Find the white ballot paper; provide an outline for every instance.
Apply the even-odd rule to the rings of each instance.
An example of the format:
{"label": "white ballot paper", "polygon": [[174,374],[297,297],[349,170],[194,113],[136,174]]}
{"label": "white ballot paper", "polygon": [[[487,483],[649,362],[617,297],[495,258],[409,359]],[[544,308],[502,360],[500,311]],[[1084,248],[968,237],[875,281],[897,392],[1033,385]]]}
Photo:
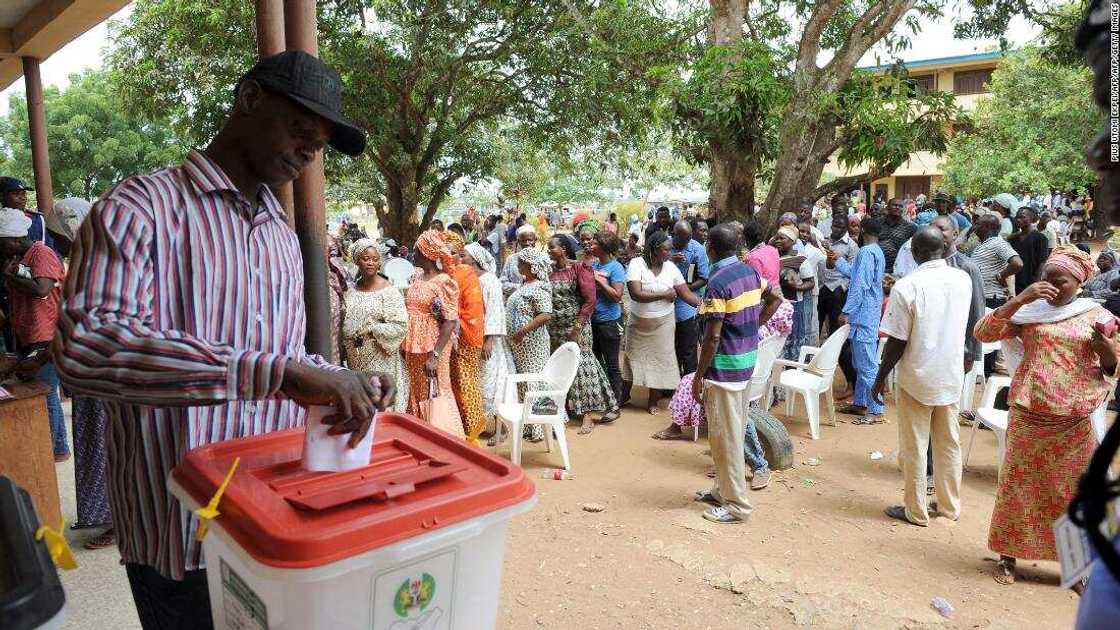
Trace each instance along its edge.
{"label": "white ballot paper", "polygon": [[335,435],[328,435],[329,425],[323,424],[322,419],[334,413],[333,406],[309,406],[308,411],[302,460],[302,468],[309,471],[344,471],[367,466],[370,461],[373,438],[377,422],[376,414],[369,431],[359,444],[351,450],[347,444],[351,434]]}

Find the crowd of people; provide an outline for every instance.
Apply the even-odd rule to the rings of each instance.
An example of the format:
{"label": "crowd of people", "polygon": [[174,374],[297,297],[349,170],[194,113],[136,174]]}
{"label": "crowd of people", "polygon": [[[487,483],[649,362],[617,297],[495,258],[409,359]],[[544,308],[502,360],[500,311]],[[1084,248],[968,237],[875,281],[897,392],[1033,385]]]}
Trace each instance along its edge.
{"label": "crowd of people", "polygon": [[[67,199],[53,208],[54,224],[28,205],[26,184],[0,177],[0,253],[3,257],[3,341],[8,352],[2,372],[45,383],[56,460],[71,456],[60,397],[72,396],[79,526],[104,528],[89,546],[118,544],[144,627],[187,615],[210,615],[196,521],[166,490],[166,476],[187,450],[213,442],[301,425],[307,404],[334,403],[342,412],[330,421],[356,445],[381,409],[404,411],[474,443],[494,435],[496,410],[509,373],[541,373],[551,353],[570,341],[580,348],[578,368],[567,397],[534,402],[548,411],[565,410],[585,435],[617,420],[639,386],[649,394],[637,407],[659,415],[667,398],[669,423],[654,439],[680,439],[701,422],[709,426],[714,482],[694,495],[713,523],[743,524],[753,512],[748,492],[765,490],[772,475],[746,400],[761,342],[780,343],[783,357],[796,361],[804,348],[846,330],[839,364],[846,384],[835,400],[856,425],[884,423],[884,392],[897,386],[900,461],[905,481],[903,503],[885,508],[887,516],[915,525],[960,517],[961,459],[958,399],[975,363],[1011,374],[1007,446],[990,526],[989,547],[1000,554],[995,579],[1014,582],[1016,561],[1057,558],[1051,525],[1069,503],[1097,442],[1088,419],[1115,387],[1119,348],[1111,330],[1120,307],[1120,258],[1109,246],[1094,261],[1086,243],[1070,244],[1069,224],[1091,211],[1091,200],[1055,194],[1038,199],[1002,193],[975,204],[945,194],[872,203],[841,194],[778,217],[774,225],[698,216],[661,206],[647,216],[581,218],[568,228],[566,216],[465,212],[453,222],[433,221],[410,248],[346,227],[330,246],[334,357],[311,356],[303,348],[305,325],[299,245],[272,188],[290,180],[327,144],[350,156],[362,153],[365,137],[337,111],[337,93],[314,114],[289,100],[301,80],[339,88],[337,74],[316,59],[291,51],[263,60],[240,81],[231,114],[208,148],[190,152],[179,166],[125,180],[95,205]],[[392,259],[409,259],[413,273],[402,283],[384,273]],[[531,424],[523,438],[541,441],[545,429]],[[985,352],[983,344],[998,341],[1003,352]]]}
{"label": "crowd of people", "polygon": [[[720,367],[702,361],[704,339],[724,340],[735,328],[707,335],[715,304],[710,285],[715,273],[735,260],[757,274],[754,348],[760,341],[779,335],[785,359],[797,360],[802,347],[815,346],[843,326],[848,327],[839,365],[847,385],[836,394],[837,412],[852,415],[856,425],[884,423],[883,393],[895,372],[899,398],[900,454],[906,480],[904,504],[888,507],[887,515],[916,525],[927,525],[931,516],[960,517],[960,447],[957,403],[974,362],[983,362],[986,377],[998,370],[1014,374],[1013,385],[999,406],[1013,410],[1006,462],[992,525],[992,549],[1006,553],[997,578],[1013,581],[1014,558],[1053,559],[1056,555],[1049,526],[1071,498],[1095,439],[1088,430],[1087,415],[1105,400],[1114,358],[1112,343],[1092,331],[1092,324],[1120,304],[1117,254],[1108,247],[1090,265],[1087,245],[1069,245],[1065,231],[1050,226],[1068,222],[1068,218],[1092,203],[1081,199],[1079,211],[1063,204],[1064,197],[1047,197],[1066,222],[1055,219],[1036,200],[1004,193],[971,205],[940,191],[929,199],[894,199],[869,205],[841,193],[818,205],[802,203],[799,212],[780,216],[771,234],[761,222],[719,222],[717,217],[683,216],[666,207],[652,211],[645,221],[632,216],[629,247],[621,247],[618,220],[612,213],[605,224],[588,218],[570,228],[542,235],[527,215],[495,213],[481,222],[465,213],[459,221],[423,233],[412,256],[420,272],[387,318],[400,323],[395,337],[381,336],[392,359],[410,367],[399,371],[408,403],[400,408],[415,414],[432,390],[454,392],[462,432],[469,440],[492,431],[494,408],[476,401],[469,384],[481,383],[483,402],[501,398],[501,375],[513,372],[540,372],[550,353],[567,340],[581,346],[579,374],[566,401],[555,401],[589,434],[597,424],[614,422],[636,385],[648,391],[648,398],[634,403],[654,415],[661,412],[660,400],[669,397],[670,424],[653,435],[656,439],[682,439],[713,416],[693,388],[707,391]],[[718,522],[742,522],[751,510],[737,473],[729,473],[727,456],[712,473],[723,482],[697,496],[715,504],[705,515]],[[743,413],[731,425],[720,425],[739,434],[732,448],[754,491],[766,488],[772,476],[754,423]],[[983,352],[983,342],[1024,336],[1020,323],[1074,325],[1080,333],[1064,330],[1062,351],[1025,339],[1027,361],[1008,352]],[[1065,365],[1098,365],[1086,383],[1062,383],[1067,396],[1052,397],[1042,411],[1025,390],[1043,391],[1067,373]],[[361,312],[345,313],[342,341],[350,349],[355,339],[375,337],[380,321]],[[353,257],[380,261],[390,253],[373,241],[360,241]],[[377,263],[362,264],[359,285],[392,287],[369,280]],[[1017,307],[1045,312],[1045,318],[1022,320]],[[526,440],[542,440],[540,427],[526,428]],[[351,368],[381,367],[353,356]],[[1045,457],[1046,466],[1022,464]],[[731,242],[715,243],[713,233]]]}

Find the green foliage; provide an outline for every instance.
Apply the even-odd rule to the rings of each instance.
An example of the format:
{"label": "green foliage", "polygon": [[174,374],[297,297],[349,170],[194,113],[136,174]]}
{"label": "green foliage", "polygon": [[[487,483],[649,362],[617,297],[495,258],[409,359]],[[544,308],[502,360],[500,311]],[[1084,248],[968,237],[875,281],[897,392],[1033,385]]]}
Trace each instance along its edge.
{"label": "green foliage", "polygon": [[861,72],[853,75],[834,98],[825,98],[839,123],[837,161],[846,169],[867,163],[872,170],[892,171],[906,161],[912,152],[921,151],[943,154],[947,147],[949,126],[959,113],[952,94],[938,91],[917,94],[903,71],[877,75]]}
{"label": "green foliage", "polygon": [[1103,118],[1090,99],[1091,74],[1084,66],[1058,64],[1047,60],[1040,48],[1028,47],[1005,58],[991,78],[992,97],[980,102],[972,120],[974,131],[957,134],[950,143],[945,169],[946,184],[955,191],[973,196],[987,196],[1001,192],[1019,193],[1053,189],[1084,189],[1097,179],[1085,165],[1083,154],[1085,145],[1101,126]]}
{"label": "green foliage", "polygon": [[669,82],[667,88],[676,113],[673,129],[678,143],[686,154],[701,162],[708,160],[704,147],[710,142],[731,146],[763,162],[774,157],[781,117],[791,95],[791,78],[788,61],[782,50],[772,47],[766,42],[744,38],[732,44],[706,46],[687,72]]}
{"label": "green foliage", "polygon": [[[44,101],[54,197],[76,196],[89,199],[99,196],[126,176],[150,171],[180,161],[186,150],[176,142],[167,119],[130,116],[121,111],[117,94],[104,72],[93,71],[70,76],[70,84],[63,92],[54,86],[44,89]],[[0,119],[0,149],[5,173],[31,180],[32,166],[26,104],[22,93],[10,97],[8,117]]]}

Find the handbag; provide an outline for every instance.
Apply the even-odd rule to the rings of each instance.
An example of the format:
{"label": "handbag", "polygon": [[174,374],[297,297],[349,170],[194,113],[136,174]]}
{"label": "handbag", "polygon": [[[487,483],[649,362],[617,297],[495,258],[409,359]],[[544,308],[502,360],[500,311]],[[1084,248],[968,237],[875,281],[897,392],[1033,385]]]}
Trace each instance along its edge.
{"label": "handbag", "polygon": [[432,377],[429,381],[429,395],[427,400],[419,401],[419,414],[421,419],[428,424],[463,439],[467,439],[461,422],[458,418],[456,404],[451,395],[440,393],[438,379]]}

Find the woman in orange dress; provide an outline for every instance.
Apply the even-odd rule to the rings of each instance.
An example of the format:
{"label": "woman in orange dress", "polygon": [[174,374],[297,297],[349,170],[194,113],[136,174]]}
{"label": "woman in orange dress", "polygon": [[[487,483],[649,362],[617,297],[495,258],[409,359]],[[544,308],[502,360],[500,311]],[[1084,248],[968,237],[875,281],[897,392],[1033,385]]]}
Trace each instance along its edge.
{"label": "woman in orange dress", "polygon": [[472,266],[462,264],[460,260],[465,244],[464,238],[454,231],[449,230],[443,233],[456,259],[449,272],[455,282],[459,291],[458,307],[459,321],[458,337],[452,354],[451,369],[452,386],[463,423],[464,431],[470,441],[475,442],[487,423],[483,402],[482,385],[482,349],[484,341],[484,300],[480,281]]}
{"label": "woman in orange dress", "polygon": [[[402,348],[410,383],[407,412],[414,415],[420,416],[420,403],[428,400],[432,379],[437,380],[439,395],[452,395],[449,343],[457,324],[459,291],[454,281],[446,272],[454,263],[452,253],[444,238],[443,232],[428,230],[418,237],[412,261],[419,270],[410,283],[405,300],[408,313],[408,329]],[[451,406],[455,418],[447,420],[448,424],[461,421],[458,409]]]}
{"label": "woman in orange dress", "polygon": [[1058,246],[1043,267],[1041,279],[976,323],[975,336],[979,341],[1018,340],[1022,345],[1022,358],[1014,374],[1008,400],[1010,407],[1006,446],[989,532],[988,547],[1001,555],[993,576],[1001,585],[1014,583],[1016,559],[1054,561],[1057,557],[1052,525],[1066,510],[1077,489],[1077,484],[1097,445],[1089,417],[1114,386],[1117,361],[1117,343],[1094,329],[1094,324],[1115,319],[1092,299],[1075,299],[1081,287],[1095,270],[1090,256],[1072,246]]}

